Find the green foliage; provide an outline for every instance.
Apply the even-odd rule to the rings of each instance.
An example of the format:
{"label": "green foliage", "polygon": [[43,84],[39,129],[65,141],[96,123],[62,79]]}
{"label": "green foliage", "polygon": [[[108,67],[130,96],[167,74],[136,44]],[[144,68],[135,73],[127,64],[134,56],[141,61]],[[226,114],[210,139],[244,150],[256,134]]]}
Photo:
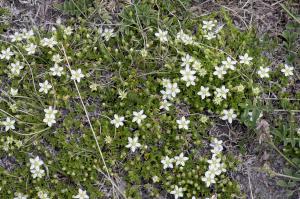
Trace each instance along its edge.
{"label": "green foliage", "polygon": [[[114,181],[124,185],[124,191],[127,197],[142,198],[146,195],[153,198],[166,197],[177,186],[184,188],[184,198],[201,197],[209,197],[216,193],[221,198],[231,198],[240,194],[237,183],[232,180],[228,174],[236,165],[236,160],[226,153],[219,156],[227,171],[216,177],[216,183],[208,188],[202,178],[209,167],[207,161],[211,158],[209,129],[219,120],[223,110],[232,108],[238,116],[246,125],[254,127],[265,107],[255,101],[262,91],[268,91],[269,80],[261,80],[256,72],[260,66],[266,66],[271,62],[261,54],[265,49],[265,43],[257,38],[254,29],[243,33],[234,27],[226,12],[203,17],[193,17],[187,12],[183,12],[190,1],[146,1],[125,7],[119,16],[121,24],[115,28],[112,36],[104,30],[100,31],[82,18],[71,19],[68,23],[73,29],[73,34],[66,34],[68,28],[59,24],[54,32],[44,32],[38,29],[40,37],[32,37],[25,42],[38,44],[36,54],[29,55],[24,47],[25,41],[12,43],[1,42],[1,51],[10,47],[16,53],[12,60],[0,60],[0,75],[5,77],[0,104],[1,121],[10,116],[16,120],[16,129],[1,133],[0,157],[9,161],[8,166],[0,170],[1,184],[1,198],[11,198],[15,192],[25,193],[33,197],[41,190],[47,191],[52,198],[73,198],[79,188],[85,189],[91,198],[107,198],[107,190],[112,187],[107,175],[113,176]],[[180,78],[182,59],[188,53],[202,64],[197,74],[198,80],[195,86],[188,86]],[[237,62],[235,70],[229,70],[224,79],[218,78],[213,74],[216,66],[228,57],[237,60],[246,53],[255,59],[248,65]],[[162,99],[163,79],[167,79],[178,84],[181,91],[172,102],[169,112],[159,109]],[[71,15],[78,16],[87,16],[93,1],[65,1],[61,8]],[[30,159],[38,156],[43,160],[46,174],[42,179],[34,179],[30,172]],[[215,39],[206,40],[202,21],[218,19],[220,28]],[[174,169],[164,169],[161,161],[164,156],[175,157],[182,153],[188,158],[183,167],[174,164]],[[45,116],[44,110],[50,106],[59,112],[55,115],[56,123],[49,127],[43,120]],[[62,67],[64,72],[60,77],[53,76],[50,70],[55,65],[52,59],[55,54],[61,55],[62,60],[58,65]],[[215,89],[225,86],[231,90],[227,97],[217,103],[213,98]],[[180,30],[191,36],[195,43],[185,45],[174,38]],[[13,74],[8,66],[17,59],[26,65],[19,75]],[[138,137],[141,147],[134,152],[127,148],[128,138]],[[197,93],[202,85],[208,86],[213,97],[202,100]],[[74,85],[69,68],[74,70],[81,69],[85,77]],[[168,30],[169,42],[161,43],[155,35],[158,29]],[[140,126],[132,120],[133,112],[143,110],[146,117]],[[115,114],[125,117],[125,125],[115,129],[111,122]],[[185,115],[190,121],[188,130],[179,129],[176,120]],[[52,87],[48,93],[39,92],[39,83],[48,80]],[[42,46],[43,38],[55,38],[58,43],[52,48]],[[279,78],[278,88],[282,84],[287,84],[287,78]],[[270,74],[272,78],[280,77],[280,73],[276,70]],[[10,92],[11,87],[19,90],[15,97]],[[103,153],[98,153],[97,142]],[[252,120],[248,117],[252,111]],[[90,123],[96,135],[91,131]],[[88,114],[86,118],[85,107]]]}

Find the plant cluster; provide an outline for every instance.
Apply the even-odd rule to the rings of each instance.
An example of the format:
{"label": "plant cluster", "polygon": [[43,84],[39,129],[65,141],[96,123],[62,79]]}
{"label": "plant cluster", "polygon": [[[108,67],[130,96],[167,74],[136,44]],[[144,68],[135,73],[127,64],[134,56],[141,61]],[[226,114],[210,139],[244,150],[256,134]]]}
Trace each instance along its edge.
{"label": "plant cluster", "polygon": [[[118,194],[128,198],[141,198],[146,194],[156,198],[161,194],[172,195],[176,198],[202,198],[209,197],[231,198],[239,193],[238,186],[227,174],[236,164],[229,154],[223,153],[222,141],[210,136],[207,130],[217,122],[226,122],[229,126],[246,114],[247,121],[256,122],[260,115],[253,108],[252,102],[263,91],[262,83],[270,81],[278,71],[284,81],[293,75],[293,66],[283,65],[272,71],[268,61],[261,53],[263,45],[256,37],[253,31],[241,32],[234,27],[226,14],[180,21],[175,17],[166,17],[167,10],[155,4],[143,3],[138,6],[129,6],[121,13],[122,25],[118,27],[109,26],[94,27],[81,18],[79,22],[69,21],[67,25],[58,24],[49,32],[41,29],[25,30],[7,34],[1,39],[0,70],[2,85],[0,108],[3,131],[1,135],[1,157],[7,157],[13,167],[1,168],[1,198],[76,198],[80,199],[113,197]],[[111,195],[107,196],[108,192],[104,187],[110,187]],[[209,141],[212,148],[211,153],[207,146]],[[124,189],[119,188],[123,178]],[[146,16],[141,12],[149,8]]]}

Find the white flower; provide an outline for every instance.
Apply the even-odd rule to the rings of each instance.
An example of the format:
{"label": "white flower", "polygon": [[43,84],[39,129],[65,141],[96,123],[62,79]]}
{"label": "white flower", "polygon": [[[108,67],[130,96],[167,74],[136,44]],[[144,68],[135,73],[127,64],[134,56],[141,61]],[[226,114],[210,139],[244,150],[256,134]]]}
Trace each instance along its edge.
{"label": "white flower", "polygon": [[18,61],[14,62],[16,63],[11,63],[10,68],[12,74],[15,75],[19,75],[20,74],[20,70],[24,68],[24,65]]}
{"label": "white flower", "polygon": [[132,122],[136,122],[139,126],[141,124],[142,120],[143,120],[147,117],[144,113],[144,110],[140,110],[142,111],[136,112],[134,110],[133,114],[134,116]]}
{"label": "white flower", "polygon": [[10,48],[5,49],[7,50],[2,50],[0,55],[0,59],[3,59],[10,60],[11,56],[15,55],[14,54],[10,49]]}
{"label": "white flower", "polygon": [[57,45],[57,42],[55,38],[53,37],[49,38],[45,38],[41,40],[41,44],[43,47],[47,47],[52,48],[56,45]]}
{"label": "white flower", "polygon": [[177,94],[180,93],[180,89],[178,87],[177,83],[168,83],[166,87],[166,94],[170,96],[170,98],[176,97]]}
{"label": "white flower", "polygon": [[22,30],[22,35],[23,39],[26,39],[27,40],[33,37],[34,35],[34,34],[33,30],[28,30],[28,31],[25,29]]}
{"label": "white flower", "polygon": [[14,130],[15,128],[14,124],[15,124],[16,121],[8,117],[5,119],[7,120],[2,122],[2,123],[5,127],[5,131],[7,131],[11,129]]}
{"label": "white flower", "polygon": [[35,54],[37,46],[38,45],[32,44],[34,43],[30,43],[25,47],[25,51],[26,50],[28,55],[32,55]]}
{"label": "white flower", "polygon": [[226,57],[228,58],[224,61],[222,61],[222,63],[226,69],[228,69],[235,70],[235,66],[237,62],[237,61],[232,60],[230,57]]}
{"label": "white flower", "polygon": [[175,199],[177,199],[181,197],[183,197],[183,188],[182,187],[178,187],[176,184],[174,190],[173,190],[170,192],[173,196],[174,194]]}
{"label": "white flower", "polygon": [[43,191],[39,191],[38,194],[39,199],[51,199],[48,197],[48,193]]}
{"label": "white flower", "polygon": [[166,86],[172,82],[168,79],[162,79],[161,85],[162,83],[163,87],[168,87]]}
{"label": "white flower", "polygon": [[180,72],[182,75],[181,79],[186,82],[186,86],[189,87],[191,85],[195,85],[196,76],[193,75],[197,72],[193,70],[191,70],[189,66],[186,66],[184,70],[180,70]]}
{"label": "white flower", "polygon": [[183,30],[180,30],[177,34],[176,36],[177,40],[178,40],[187,45],[190,44],[194,43],[193,42],[193,38],[190,36],[184,33]]}
{"label": "white flower", "polygon": [[217,76],[219,79],[223,79],[223,77],[227,72],[225,67],[223,66],[217,67],[219,66],[215,66],[215,72],[214,70],[213,75]]}
{"label": "white flower", "polygon": [[186,158],[182,152],[179,156],[175,156],[174,158],[176,162],[176,166],[181,165],[181,166],[185,166],[185,162],[189,159],[188,158],[187,156]]}
{"label": "white flower", "polygon": [[44,81],[46,82],[40,83],[39,84],[40,87],[39,92],[44,92],[46,95],[50,89],[53,87],[51,86],[53,85],[49,84],[48,80]]}
{"label": "white flower", "polygon": [[212,21],[211,20],[209,21],[203,21],[203,25],[202,28],[206,31],[207,30],[211,31],[216,25],[216,20]]}
{"label": "white flower", "polygon": [[113,31],[115,30],[106,28],[104,30],[100,29],[100,33],[102,37],[105,37],[103,38],[107,41],[109,41],[109,39],[115,36],[115,35]]}
{"label": "white flower", "polygon": [[205,87],[201,86],[200,89],[200,91],[196,94],[201,96],[201,99],[205,99],[207,97],[211,96],[210,92],[209,94],[209,87]]}
{"label": "white flower", "polygon": [[215,174],[211,171],[209,170],[205,172],[205,176],[201,178],[203,182],[204,181],[205,182],[207,187],[211,186],[210,185],[215,183]]}
{"label": "white flower", "polygon": [[223,110],[223,116],[220,118],[223,120],[228,120],[229,123],[232,123],[232,120],[236,118],[237,116],[234,112],[234,110],[232,109],[228,109],[230,110]]}
{"label": "white flower", "polygon": [[41,178],[45,175],[45,171],[43,169],[39,168],[34,168],[36,169],[32,169],[30,170],[32,174],[32,176],[34,179],[37,178]]}
{"label": "white flower", "polygon": [[52,108],[54,107],[50,106],[49,105],[48,109],[44,109],[45,114],[52,115],[52,116],[58,113],[58,111]]}
{"label": "white flower", "polygon": [[172,104],[167,101],[168,100],[164,100],[160,102],[160,109],[166,109],[164,110],[169,111],[169,108]]}
{"label": "white flower", "polygon": [[56,123],[55,118],[56,117],[55,114],[57,114],[58,111],[52,108],[52,106],[49,106],[48,109],[44,109],[45,115],[45,119],[44,117],[43,122],[47,124],[50,128],[52,125],[52,124]]}
{"label": "white flower", "polygon": [[163,43],[168,41],[168,32],[167,31],[163,31],[160,29],[157,30],[159,31],[155,33],[155,36],[161,41],[159,42],[163,42]]}
{"label": "white flower", "polygon": [[258,75],[262,78],[269,78],[270,77],[269,74],[270,69],[267,67],[260,67],[260,68],[257,73],[258,73]]}
{"label": "white flower", "polygon": [[28,196],[23,194],[24,193],[15,193],[15,195],[14,199],[27,199]]}
{"label": "white flower", "polygon": [[89,197],[86,192],[86,191],[79,188],[78,190],[78,194],[76,196],[72,196],[72,198],[79,199],[89,199]]}
{"label": "white flower", "polygon": [[220,164],[221,160],[220,158],[219,158],[215,155],[213,155],[211,159],[206,161],[210,164]]}
{"label": "white flower", "polygon": [[59,54],[54,54],[56,55],[53,55],[51,60],[56,63],[59,63],[63,60]]}
{"label": "white flower", "polygon": [[159,182],[159,177],[158,176],[154,176],[153,175],[152,180],[154,183]]}
{"label": "white flower", "polygon": [[18,93],[18,89],[11,88],[10,90],[10,94],[13,96],[16,96]]}
{"label": "white flower", "polygon": [[169,168],[173,168],[173,164],[174,160],[173,158],[168,158],[170,157],[166,156],[161,160],[162,165],[163,163],[163,168],[165,169]]}
{"label": "white flower", "polygon": [[229,88],[228,90],[223,84],[222,87],[218,88],[216,88],[216,96],[222,98],[226,99],[227,97],[227,93],[229,92]]}
{"label": "white flower", "polygon": [[180,120],[176,120],[177,124],[178,124],[178,128],[181,129],[189,130],[188,129],[188,125],[190,122],[190,120],[185,120],[187,119],[183,116]]}
{"label": "white flower", "polygon": [[294,75],[293,74],[294,67],[290,66],[286,64],[285,64],[283,69],[281,69],[281,72],[284,73],[284,74],[286,77]]}
{"label": "white flower", "polygon": [[52,76],[59,76],[60,77],[62,75],[63,71],[63,67],[59,67],[58,64],[55,63],[53,67],[50,68],[50,69]]}
{"label": "white flower", "polygon": [[64,29],[64,34],[68,36],[72,34],[73,32],[73,31],[72,27],[69,26]]}
{"label": "white flower", "polygon": [[188,54],[185,55],[185,56],[181,58],[182,62],[181,66],[190,66],[190,64],[192,64],[194,60],[194,58]]}
{"label": "white flower", "polygon": [[210,146],[214,148],[210,151],[214,154],[218,154],[222,152],[223,149],[222,142],[223,144],[222,140],[219,140],[216,138],[215,137],[210,145]]}
{"label": "white flower", "polygon": [[84,76],[84,75],[81,70],[82,69],[77,69],[79,70],[71,70],[71,76],[72,74],[71,79],[73,80],[77,80],[75,81],[80,82],[81,78],[85,77]]}
{"label": "white flower", "polygon": [[125,119],[122,115],[120,118],[117,114],[114,114],[114,118],[115,119],[111,120],[111,124],[115,125],[116,129],[117,128],[124,125],[124,123],[123,123]]}
{"label": "white flower", "polygon": [[195,59],[193,61],[192,68],[198,72],[202,69],[202,65],[200,61]]}
{"label": "white flower", "polygon": [[248,65],[252,62],[251,61],[253,58],[247,55],[249,54],[245,53],[243,56],[239,56],[240,62],[241,63]]}
{"label": "white flower", "polygon": [[225,165],[224,163],[220,163],[220,162],[215,161],[213,162],[209,165],[209,171],[211,171],[214,175],[218,176],[219,175],[223,172],[226,172]]}
{"label": "white flower", "polygon": [[128,145],[126,145],[126,148],[130,148],[132,152],[135,152],[136,149],[141,147],[141,145],[138,141],[138,137],[133,137],[135,138],[128,137]]}
{"label": "white flower", "polygon": [[10,39],[11,37],[11,42],[22,41],[23,37],[22,33],[16,32],[12,35],[9,35]]}
{"label": "white flower", "polygon": [[203,36],[208,40],[210,40],[216,38],[216,36],[214,32],[208,32]]}
{"label": "white flower", "polygon": [[30,162],[31,166],[30,168],[31,170],[35,169],[39,169],[44,163],[39,157],[40,156],[36,156],[33,160],[33,158],[30,158]]}

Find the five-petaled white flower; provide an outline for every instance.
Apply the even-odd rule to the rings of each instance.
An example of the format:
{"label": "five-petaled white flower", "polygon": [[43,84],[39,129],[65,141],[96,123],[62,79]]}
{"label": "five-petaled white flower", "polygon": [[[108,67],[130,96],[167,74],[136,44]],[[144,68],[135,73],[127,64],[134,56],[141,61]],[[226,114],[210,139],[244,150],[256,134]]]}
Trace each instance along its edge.
{"label": "five-petaled white flower", "polygon": [[174,195],[175,199],[177,199],[181,197],[183,197],[183,191],[184,191],[182,187],[178,187],[176,184],[174,190],[171,191],[170,194]]}
{"label": "five-petaled white flower", "polygon": [[162,109],[166,109],[164,110],[169,111],[169,108],[172,104],[167,101],[168,100],[164,100],[160,102],[160,107],[158,108]]}
{"label": "five-petaled white flower", "polygon": [[168,32],[167,31],[163,31],[160,29],[157,30],[159,31],[155,33],[155,36],[161,41],[159,42],[163,42],[163,43],[168,41]]}
{"label": "five-petaled white flower", "polygon": [[77,69],[79,70],[71,70],[71,76],[72,74],[71,79],[73,80],[77,80],[75,81],[80,82],[81,78],[85,77],[84,76],[84,75],[81,70],[82,69]]}
{"label": "five-petaled white flower", "polygon": [[39,191],[38,194],[39,199],[50,199],[47,192],[43,191]]}
{"label": "five-petaled white flower", "polygon": [[135,138],[128,137],[128,145],[126,145],[126,148],[130,148],[132,152],[135,152],[136,149],[141,147],[141,145],[138,141],[138,137],[133,137]]}
{"label": "five-petaled white flower", "polygon": [[182,75],[181,79],[186,82],[186,86],[189,87],[191,85],[195,85],[196,76],[195,75],[196,71],[192,70],[191,70],[189,66],[186,66],[184,70],[180,70],[180,72]]}
{"label": "five-petaled white flower", "polygon": [[211,143],[210,146],[214,148],[210,151],[214,154],[218,154],[222,152],[223,148],[222,143],[224,142],[221,140],[216,139],[218,138],[214,138]]}
{"label": "five-petaled white flower", "polygon": [[23,193],[15,193],[14,199],[27,199],[28,195],[24,195]]}
{"label": "five-petaled white flower", "polygon": [[105,41],[109,41],[109,39],[115,36],[114,31],[113,29],[106,28],[104,29],[100,29],[100,33],[103,38],[104,36]]}
{"label": "five-petaled white flower", "polygon": [[18,93],[18,89],[11,88],[10,90],[10,94],[13,96],[16,96]]}
{"label": "five-petaled white flower", "polygon": [[34,43],[30,43],[25,47],[25,51],[26,50],[28,55],[32,55],[35,54],[37,46],[38,45],[32,44]]}
{"label": "five-petaled white flower", "polygon": [[30,158],[30,164],[31,164],[30,168],[31,170],[34,169],[39,169],[44,163],[39,157],[39,156],[34,157],[36,158]]}
{"label": "five-petaled white flower", "polygon": [[45,171],[40,167],[45,163],[38,157],[40,156],[36,156],[33,160],[33,158],[30,158],[30,164],[31,162],[30,170],[32,174],[32,177],[35,178],[41,178],[45,175]]}
{"label": "five-petaled white flower", "polygon": [[69,26],[64,29],[64,34],[68,36],[72,34],[73,32],[73,31],[72,27]]}
{"label": "five-petaled white flower", "polygon": [[246,52],[244,55],[239,56],[240,61],[238,62],[248,65],[252,62],[250,61],[254,58],[250,57]]}
{"label": "five-petaled white flower", "polygon": [[185,116],[182,116],[180,120],[176,120],[176,121],[178,125],[178,126],[179,129],[183,129],[188,130],[188,126],[190,122],[190,120],[186,120]]}
{"label": "five-petaled white flower", "polygon": [[63,60],[59,54],[56,54],[52,56],[51,60],[56,63],[59,63]]}
{"label": "five-petaled white flower", "polygon": [[50,68],[51,74],[53,76],[59,76],[60,77],[62,75],[63,71],[63,67],[60,67],[56,62],[53,67]]}
{"label": "five-petaled white flower", "polygon": [[270,77],[269,74],[270,68],[266,67],[260,67],[260,68],[257,73],[258,73],[258,75],[262,78],[269,78]]}
{"label": "five-petaled white flower", "polygon": [[284,68],[281,69],[281,72],[284,73],[284,74],[286,77],[294,75],[293,74],[294,67],[290,66],[286,64],[285,63]]}
{"label": "five-petaled white flower", "polygon": [[206,40],[211,40],[215,38],[216,38],[216,34],[213,32],[207,32],[204,36],[204,38],[208,39]]}
{"label": "five-petaled white flower", "polygon": [[53,48],[56,44],[57,46],[57,42],[55,38],[53,37],[49,38],[45,38],[41,40],[41,45],[45,47]]}
{"label": "five-petaled white flower", "polygon": [[115,119],[111,120],[111,124],[115,125],[116,128],[120,128],[119,127],[124,125],[124,120],[126,119],[122,116],[119,117],[117,114],[114,114],[114,118]]}
{"label": "five-petaled white flower", "polygon": [[23,37],[23,34],[18,32],[13,33],[15,34],[9,35],[9,37],[11,40],[11,42],[17,42],[22,41]]}
{"label": "five-petaled white flower", "polygon": [[209,170],[205,172],[205,176],[201,178],[203,182],[205,182],[207,187],[211,186],[210,185],[215,183],[215,174],[210,170]]}
{"label": "five-petaled white flower", "polygon": [[190,36],[184,33],[183,30],[181,30],[177,33],[176,38],[176,39],[187,45],[189,44],[193,44],[193,38]]}
{"label": "five-petaled white flower", "polygon": [[170,96],[171,99],[175,97],[176,97],[177,94],[180,93],[180,89],[178,87],[177,83],[168,83],[166,86],[166,95]]}
{"label": "five-petaled white flower", "polygon": [[52,87],[52,85],[47,81],[49,80],[44,81],[46,82],[40,83],[39,84],[40,87],[39,92],[43,92],[43,93],[47,94],[48,92]]}
{"label": "five-petaled white flower", "polygon": [[211,20],[209,21],[203,21],[203,25],[202,28],[206,31],[207,30],[211,31],[216,25],[216,20],[212,21]]}
{"label": "five-petaled white flower", "polygon": [[187,54],[181,58],[182,62],[181,66],[189,66],[193,63],[194,59],[193,57],[188,54]]}
{"label": "five-petaled white flower", "polygon": [[48,109],[44,109],[45,115],[45,117],[43,121],[45,123],[50,127],[52,126],[52,124],[56,123],[55,119],[56,117],[55,115],[59,112],[51,107],[53,106],[49,106]]}
{"label": "five-petaled white flower", "polygon": [[223,66],[227,69],[235,70],[235,66],[237,62],[238,61],[233,60],[229,57],[226,57],[228,58],[224,61],[222,61]]}
{"label": "five-petaled white flower", "polygon": [[2,122],[2,123],[5,127],[5,131],[7,131],[11,129],[14,130],[15,128],[14,124],[15,124],[16,121],[8,117],[7,117],[5,121]]}
{"label": "five-petaled white flower", "polygon": [[185,166],[185,163],[188,159],[188,157],[185,157],[183,153],[179,153],[181,154],[179,156],[175,156],[174,158],[176,163],[176,166],[181,165],[181,166]]}
{"label": "five-petaled white flower", "polygon": [[14,62],[16,63],[11,63],[10,68],[12,74],[15,75],[19,75],[22,68],[23,70],[24,66],[24,65],[18,61]]}
{"label": "five-petaled white flower", "polygon": [[230,110],[223,110],[223,116],[220,118],[223,120],[228,120],[229,123],[232,123],[233,119],[234,119],[238,116],[234,113],[234,110],[232,109],[228,109]]}
{"label": "five-petaled white flower", "polygon": [[79,188],[78,190],[78,194],[74,196],[72,196],[72,198],[79,199],[89,199],[89,197],[86,192],[86,191]]}
{"label": "five-petaled white flower", "polygon": [[0,59],[3,59],[10,60],[10,59],[14,54],[10,49],[10,48],[5,49],[7,50],[2,50],[0,55]]}
{"label": "five-petaled white flower", "polygon": [[201,96],[201,99],[205,99],[207,97],[211,96],[210,92],[209,91],[209,87],[205,87],[201,86],[200,89],[200,90],[197,94]]}
{"label": "five-petaled white flower", "polygon": [[163,168],[165,169],[169,168],[173,168],[173,164],[174,160],[173,158],[168,158],[170,157],[166,156],[161,160],[162,165],[163,163]]}
{"label": "five-petaled white flower", "polygon": [[223,79],[224,75],[227,73],[226,69],[223,65],[221,66],[215,66],[215,72],[214,70],[213,75],[217,76],[219,79]]}
{"label": "five-petaled white flower", "polygon": [[34,34],[33,30],[28,30],[28,31],[25,29],[22,30],[22,35],[23,39],[26,39],[27,40],[33,37],[34,35]]}
{"label": "five-petaled white flower", "polygon": [[142,111],[136,112],[134,110],[133,114],[134,116],[132,122],[136,122],[139,126],[141,124],[142,120],[143,120],[147,117],[144,113],[144,110],[140,110]]}
{"label": "five-petaled white flower", "polygon": [[229,92],[229,88],[228,90],[223,84],[222,87],[218,88],[216,88],[216,96],[222,98],[226,99],[227,97],[227,93]]}

